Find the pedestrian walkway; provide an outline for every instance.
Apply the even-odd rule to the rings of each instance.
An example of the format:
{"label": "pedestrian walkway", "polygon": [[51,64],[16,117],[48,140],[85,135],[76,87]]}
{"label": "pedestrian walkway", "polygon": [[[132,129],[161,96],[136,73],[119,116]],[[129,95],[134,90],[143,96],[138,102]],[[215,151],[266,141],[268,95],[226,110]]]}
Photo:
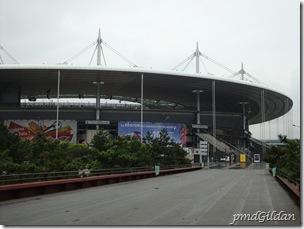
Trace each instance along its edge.
{"label": "pedestrian walkway", "polygon": [[[133,181],[73,191],[33,197],[16,200],[4,201],[0,203],[0,224],[15,226],[36,225],[40,226],[59,225],[81,226],[96,225],[108,226],[113,225],[158,225],[175,226],[198,225],[204,226],[219,225],[242,225],[264,226],[268,225],[277,226],[299,226],[301,222],[300,208],[272,175],[265,169],[256,168],[253,164],[250,169],[205,169],[192,172],[158,177],[142,180]],[[283,220],[278,216],[288,216],[295,217]]]}

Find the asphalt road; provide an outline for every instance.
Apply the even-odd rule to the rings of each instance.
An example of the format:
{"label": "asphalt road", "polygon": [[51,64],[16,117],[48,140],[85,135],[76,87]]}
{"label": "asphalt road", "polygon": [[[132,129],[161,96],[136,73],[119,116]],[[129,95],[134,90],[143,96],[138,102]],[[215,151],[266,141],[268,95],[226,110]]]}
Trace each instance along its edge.
{"label": "asphalt road", "polygon": [[[253,225],[257,226],[276,225],[300,225],[300,209],[289,195],[271,175],[265,168],[253,164],[246,169],[211,169],[128,182],[53,194],[0,202],[0,224],[5,225],[101,225],[107,226],[112,225],[230,225],[238,215],[233,215],[242,213],[259,215],[261,219],[268,217],[263,224],[255,220],[236,220],[233,225]],[[283,214],[295,214],[287,221],[281,221]],[[276,220],[269,220],[272,213],[272,219],[276,216]]]}

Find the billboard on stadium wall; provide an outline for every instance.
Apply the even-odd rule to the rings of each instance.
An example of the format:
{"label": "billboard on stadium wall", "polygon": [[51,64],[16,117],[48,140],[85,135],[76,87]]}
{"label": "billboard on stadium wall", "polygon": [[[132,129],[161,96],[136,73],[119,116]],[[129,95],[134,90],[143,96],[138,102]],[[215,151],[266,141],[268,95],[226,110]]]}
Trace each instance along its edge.
{"label": "billboard on stadium wall", "polygon": [[[39,131],[43,132],[48,137],[56,138],[56,120],[5,120],[4,123],[10,131],[19,135],[21,139],[26,140],[32,141],[34,138],[36,133]],[[58,138],[62,141],[76,143],[77,137],[77,121],[73,120],[58,120]]]}
{"label": "billboard on stadium wall", "polygon": [[145,140],[145,138],[148,132],[150,132],[152,136],[152,138],[158,138],[161,130],[164,129],[166,130],[171,141],[178,143],[179,143],[184,146],[186,146],[187,140],[187,127],[185,124],[181,123],[165,123],[147,122],[143,122],[143,133],[141,133],[141,122],[127,121],[122,121],[118,122],[118,135],[122,137],[128,137],[126,136],[135,137],[140,140],[141,138],[141,134],[143,134],[142,138]]}

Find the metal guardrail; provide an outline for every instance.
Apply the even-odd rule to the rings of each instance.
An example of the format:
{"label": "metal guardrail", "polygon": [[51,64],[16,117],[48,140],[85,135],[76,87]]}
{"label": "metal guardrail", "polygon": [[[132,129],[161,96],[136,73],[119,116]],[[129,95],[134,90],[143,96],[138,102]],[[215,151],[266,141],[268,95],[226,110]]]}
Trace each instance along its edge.
{"label": "metal guardrail", "polygon": [[292,183],[296,186],[297,186],[300,192],[301,188],[301,182],[300,178],[293,179],[289,177],[286,173],[279,169],[271,165],[269,166],[269,170],[272,174],[273,172],[274,167],[275,169],[275,174],[274,176],[278,175],[279,176],[288,180],[288,182]]}
{"label": "metal guardrail", "polygon": [[282,176],[280,177],[286,178],[289,182],[293,183],[298,187],[300,188],[300,181],[299,177],[298,179],[293,179],[289,177],[286,173],[278,169],[276,171],[277,175]]}
{"label": "metal guardrail", "polygon": [[[154,166],[148,166],[146,167],[141,167],[119,168],[115,168],[96,170],[92,170],[86,169],[75,171],[67,171],[55,172],[39,173],[17,174],[0,175],[0,185],[13,184],[17,184],[31,182],[37,182],[44,181],[57,180],[75,178],[94,176],[98,176],[115,174],[119,174],[139,172],[150,171],[154,171]],[[160,166],[161,170],[168,169],[172,169],[188,167],[192,167],[193,165],[185,164],[187,165],[172,165]]]}

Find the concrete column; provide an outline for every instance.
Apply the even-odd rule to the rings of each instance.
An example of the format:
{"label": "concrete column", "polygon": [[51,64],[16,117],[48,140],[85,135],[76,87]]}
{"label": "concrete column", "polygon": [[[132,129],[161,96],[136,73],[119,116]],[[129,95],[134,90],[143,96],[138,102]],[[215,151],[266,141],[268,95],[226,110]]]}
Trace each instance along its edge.
{"label": "concrete column", "polygon": [[58,139],[58,134],[59,118],[59,103],[60,87],[60,70],[58,70],[58,80],[57,95],[57,105],[56,120],[56,139]]}
{"label": "concrete column", "polygon": [[[100,120],[100,85],[103,84],[104,84],[104,82],[96,81],[98,82],[94,82],[92,83],[96,85],[96,120]],[[96,130],[99,130],[99,125],[96,125]]]}
{"label": "concrete column", "polygon": [[213,138],[214,136],[213,145],[213,158],[215,161],[216,147],[216,143],[215,138],[216,140],[216,113],[215,96],[215,80],[213,80],[212,83],[212,115],[213,131]]}

